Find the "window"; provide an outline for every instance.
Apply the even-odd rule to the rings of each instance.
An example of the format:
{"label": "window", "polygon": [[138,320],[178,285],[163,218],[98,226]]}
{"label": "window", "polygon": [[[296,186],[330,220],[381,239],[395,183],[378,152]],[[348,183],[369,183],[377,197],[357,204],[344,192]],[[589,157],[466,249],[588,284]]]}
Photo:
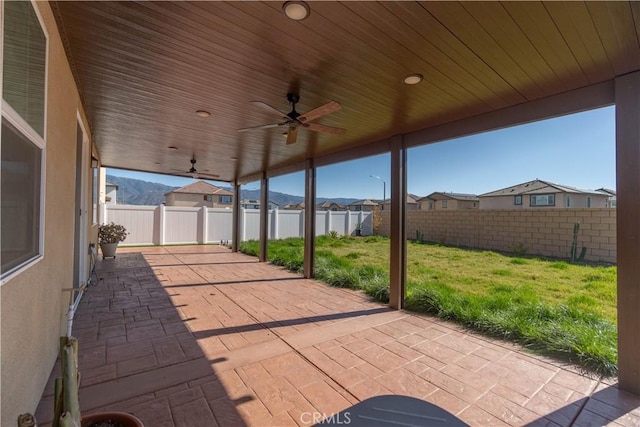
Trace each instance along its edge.
{"label": "window", "polygon": [[232,196],[219,196],[219,202],[222,204],[231,204],[232,202]]}
{"label": "window", "polygon": [[474,207],[476,207],[476,202],[473,202],[472,207],[476,208]]}
{"label": "window", "polygon": [[514,205],[522,205],[522,196],[520,195],[515,195],[514,198]]}
{"label": "window", "polygon": [[570,200],[570,196],[567,195],[566,198],[566,207],[570,207],[571,205]]}
{"label": "window", "polygon": [[355,211],[362,211],[362,206],[358,205],[356,206],[355,207]]}
{"label": "window", "polygon": [[3,281],[31,262],[41,257],[43,253],[43,171],[45,152],[45,75],[47,40],[31,2],[4,2],[3,41],[3,74],[2,105],[0,166],[0,179],[1,267],[0,274]]}
{"label": "window", "polygon": [[434,204],[433,206],[433,201],[429,201],[429,205],[427,206],[429,206],[429,210],[433,210]]}
{"label": "window", "polygon": [[331,210],[332,211],[336,211],[339,210],[335,207],[332,207]]}
{"label": "window", "polygon": [[448,201],[447,200],[443,200],[442,202],[442,206],[443,208],[447,208],[448,203],[447,203]]}
{"label": "window", "polygon": [[530,198],[530,206],[555,206],[555,196],[553,195],[531,195]]}
{"label": "window", "polygon": [[212,200],[212,195],[204,195],[203,198],[204,201],[211,202]]}
{"label": "window", "polygon": [[589,195],[587,198],[587,208],[590,208],[591,206],[591,198]]}
{"label": "window", "polygon": [[608,205],[612,208],[615,208],[616,206],[616,199],[612,199],[611,201],[610,199],[610,204]]}

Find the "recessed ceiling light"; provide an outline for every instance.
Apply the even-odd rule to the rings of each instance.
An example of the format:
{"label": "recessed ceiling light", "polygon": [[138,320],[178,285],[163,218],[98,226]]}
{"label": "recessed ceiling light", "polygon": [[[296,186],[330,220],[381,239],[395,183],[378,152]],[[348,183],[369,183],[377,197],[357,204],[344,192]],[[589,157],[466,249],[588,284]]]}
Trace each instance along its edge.
{"label": "recessed ceiling light", "polygon": [[198,116],[203,117],[205,118],[210,117],[211,113],[209,111],[203,110],[197,110],[196,113]]}
{"label": "recessed ceiling light", "polygon": [[286,1],[282,7],[285,14],[289,18],[296,21],[301,21],[308,17],[310,13],[310,9],[308,5],[303,1],[299,1],[293,0],[291,1]]}
{"label": "recessed ceiling light", "polygon": [[238,159],[238,157],[237,157],[233,156],[235,157],[230,157],[230,160],[235,161],[239,160]]}
{"label": "recessed ceiling light", "polygon": [[178,150],[178,147],[174,146],[169,146],[168,149],[174,150]]}
{"label": "recessed ceiling light", "polygon": [[404,83],[410,85],[414,85],[419,83],[423,80],[423,76],[420,74],[410,74],[403,79]]}
{"label": "recessed ceiling light", "polygon": [[156,165],[160,165],[162,163],[158,162],[155,162]]}

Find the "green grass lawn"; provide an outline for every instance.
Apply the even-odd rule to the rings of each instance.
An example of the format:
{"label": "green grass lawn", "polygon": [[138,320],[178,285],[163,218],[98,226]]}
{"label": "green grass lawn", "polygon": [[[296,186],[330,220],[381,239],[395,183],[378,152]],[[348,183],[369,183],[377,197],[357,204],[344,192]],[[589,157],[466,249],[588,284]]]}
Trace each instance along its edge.
{"label": "green grass lawn", "polygon": [[[519,258],[488,251],[480,251],[408,242],[408,276],[406,305],[409,310],[429,313],[458,322],[475,330],[521,343],[534,350],[579,364],[586,369],[607,376],[613,375],[617,372],[616,285],[616,267],[608,266],[575,265],[560,261],[534,258]],[[387,303],[389,282],[388,271],[389,239],[377,237],[355,238],[332,238],[322,235],[316,241],[316,277],[330,285],[359,289],[378,300]],[[303,239],[287,239],[269,242],[269,261],[300,273],[303,263]],[[258,249],[257,241],[241,243],[241,251],[256,256]]]}

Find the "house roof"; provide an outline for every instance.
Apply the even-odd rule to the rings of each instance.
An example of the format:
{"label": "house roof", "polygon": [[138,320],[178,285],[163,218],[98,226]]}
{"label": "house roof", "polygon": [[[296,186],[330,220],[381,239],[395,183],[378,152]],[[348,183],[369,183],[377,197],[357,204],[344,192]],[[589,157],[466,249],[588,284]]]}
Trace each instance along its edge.
{"label": "house roof", "polygon": [[202,194],[205,195],[214,195],[233,196],[233,192],[216,186],[200,180],[196,182],[164,194],[167,195],[173,193]]}
{"label": "house roof", "polygon": [[[407,204],[416,204],[418,199],[420,198],[420,197],[413,194],[408,194],[407,197]],[[391,199],[385,199],[383,202],[383,204],[390,204]]]}
{"label": "house roof", "polygon": [[317,207],[322,208],[329,208],[335,205],[341,208],[342,208],[346,207],[343,205],[330,200],[328,200],[318,205],[317,206]]}
{"label": "house roof", "polygon": [[585,190],[574,187],[553,183],[546,181],[535,179],[535,180],[519,184],[494,191],[482,194],[478,197],[489,197],[508,196],[530,194],[570,193],[581,194],[603,195],[604,194],[591,190]]}
{"label": "house roof", "polygon": [[479,201],[478,195],[472,194],[461,193],[445,192],[434,192],[420,199],[417,201],[428,200],[449,200],[472,201]]}
{"label": "house roof", "polygon": [[605,188],[604,187],[596,190],[595,191],[599,192],[604,193],[610,196],[616,196],[616,191],[611,189]]}
{"label": "house roof", "polygon": [[348,205],[350,206],[376,206],[381,202],[368,199],[361,199],[363,200],[358,200],[353,202]]}
{"label": "house roof", "polygon": [[105,186],[109,186],[117,188],[116,189],[116,191],[119,187],[118,185],[107,181],[105,182]]}

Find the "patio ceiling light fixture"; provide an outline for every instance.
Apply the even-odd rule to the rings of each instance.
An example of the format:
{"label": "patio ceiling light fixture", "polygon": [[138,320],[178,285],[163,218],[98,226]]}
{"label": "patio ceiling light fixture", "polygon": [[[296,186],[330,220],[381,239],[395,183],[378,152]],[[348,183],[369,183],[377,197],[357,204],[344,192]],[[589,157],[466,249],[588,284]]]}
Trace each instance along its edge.
{"label": "patio ceiling light fixture", "polygon": [[178,147],[174,146],[169,146],[168,149],[173,150],[178,150]]}
{"label": "patio ceiling light fixture", "polygon": [[310,13],[310,9],[308,5],[303,1],[291,0],[293,1],[286,1],[282,7],[283,11],[287,17],[293,20],[298,21],[303,20],[308,17]]}
{"label": "patio ceiling light fixture", "polygon": [[405,84],[410,85],[414,85],[419,83],[423,80],[423,76],[420,74],[415,73],[417,74],[411,74],[407,76],[403,80]]}
{"label": "patio ceiling light fixture", "polygon": [[196,114],[201,117],[206,118],[211,116],[211,113],[209,111],[203,110],[198,110],[197,109]]}

